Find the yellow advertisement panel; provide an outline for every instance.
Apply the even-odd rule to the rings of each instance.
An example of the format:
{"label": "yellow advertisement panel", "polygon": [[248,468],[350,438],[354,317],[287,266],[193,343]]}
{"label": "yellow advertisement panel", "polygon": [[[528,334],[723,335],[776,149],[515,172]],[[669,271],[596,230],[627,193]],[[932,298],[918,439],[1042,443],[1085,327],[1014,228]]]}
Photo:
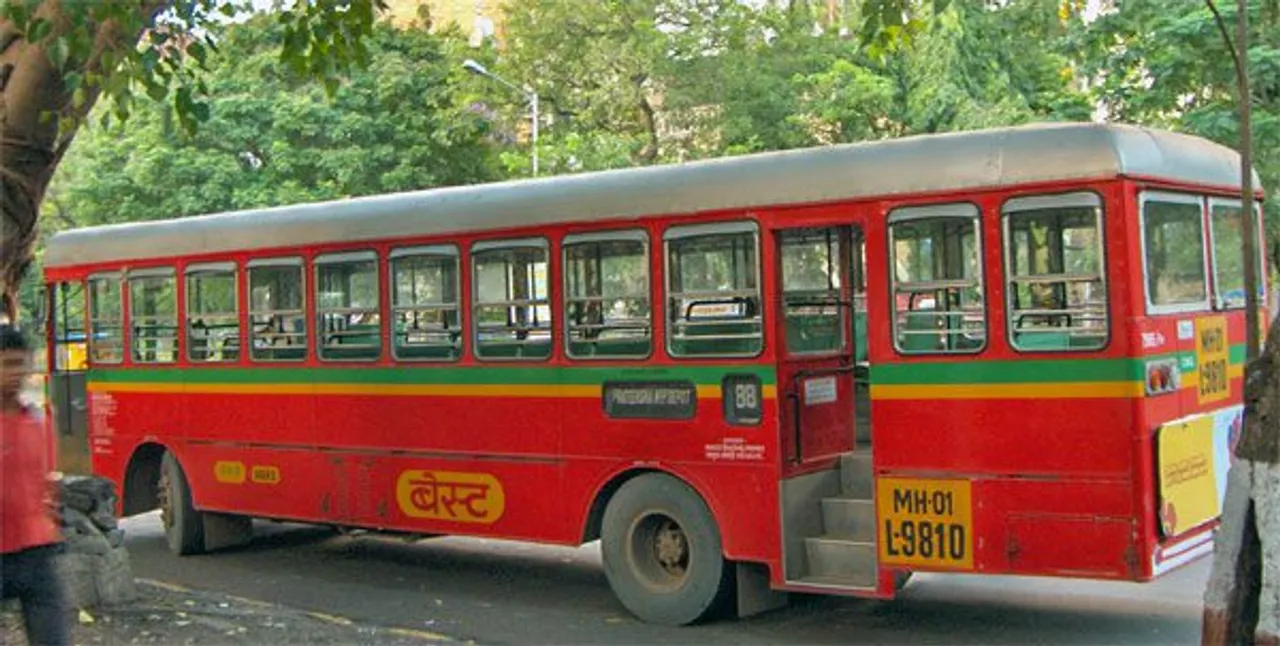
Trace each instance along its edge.
{"label": "yellow advertisement panel", "polygon": [[1215,420],[1214,416],[1203,416],[1184,422],[1167,425],[1161,428],[1158,437],[1158,457],[1161,527],[1165,536],[1177,536],[1220,515],[1217,469],[1222,468],[1215,459],[1214,432]]}
{"label": "yellow advertisement panel", "polygon": [[957,569],[973,569],[973,543],[971,484],[968,480],[917,479],[911,478],[881,478],[877,480],[878,540],[881,563],[888,565],[921,566]]}
{"label": "yellow advertisement panel", "polygon": [[1227,334],[1227,319],[1223,316],[1196,319],[1196,348],[1198,375],[1198,400],[1201,405],[1228,399],[1230,393],[1230,381],[1228,376],[1229,356],[1229,344]]}

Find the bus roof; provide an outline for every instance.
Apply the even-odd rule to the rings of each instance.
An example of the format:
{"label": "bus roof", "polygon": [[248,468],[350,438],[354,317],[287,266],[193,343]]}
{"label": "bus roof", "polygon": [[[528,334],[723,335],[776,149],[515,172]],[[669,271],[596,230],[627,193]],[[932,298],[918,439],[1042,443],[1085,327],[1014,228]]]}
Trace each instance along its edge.
{"label": "bus roof", "polygon": [[1239,187],[1240,160],[1235,150],[1198,137],[1113,124],[1065,123],[1032,125],[767,153],[686,163],[391,194],[155,221],[102,226],[58,233],[49,240],[43,260],[46,268],[326,243],[505,229],[519,227],[793,204],[810,204],[852,199],[998,187],[1041,182],[1103,179],[1123,176],[1164,179],[1216,187]]}

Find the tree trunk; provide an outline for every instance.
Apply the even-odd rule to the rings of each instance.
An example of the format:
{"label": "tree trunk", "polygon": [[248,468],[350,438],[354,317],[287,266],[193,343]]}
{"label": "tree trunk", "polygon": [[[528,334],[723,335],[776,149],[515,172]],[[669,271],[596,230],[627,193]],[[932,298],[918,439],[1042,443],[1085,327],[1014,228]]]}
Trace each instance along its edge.
{"label": "tree trunk", "polygon": [[[11,21],[0,20],[0,296],[9,319],[16,320],[19,285],[31,261],[37,234],[37,223],[42,200],[57,167],[81,123],[92,108],[100,92],[100,86],[85,82],[82,102],[75,106],[66,85],[67,74],[75,70],[87,78],[113,72],[100,67],[103,53],[136,44],[144,29],[170,0],[140,2],[139,20],[126,27],[113,20],[95,25],[83,10],[73,18],[63,12],[63,0],[42,0],[33,16],[46,19],[54,25],[48,37],[37,43],[30,43]],[[54,66],[45,49],[73,31],[92,34],[88,57],[68,59],[61,70]]]}

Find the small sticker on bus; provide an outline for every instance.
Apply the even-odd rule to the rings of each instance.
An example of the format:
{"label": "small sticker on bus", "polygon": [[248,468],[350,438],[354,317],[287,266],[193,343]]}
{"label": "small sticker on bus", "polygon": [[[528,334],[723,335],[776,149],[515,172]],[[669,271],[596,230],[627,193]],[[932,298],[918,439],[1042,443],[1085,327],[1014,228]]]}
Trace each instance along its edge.
{"label": "small sticker on bus", "polygon": [[835,376],[826,376],[824,377],[812,378],[804,380],[804,398],[806,406],[820,405],[837,401],[837,382]]}
{"label": "small sticker on bus", "polygon": [[215,478],[218,482],[226,484],[241,484],[245,482],[246,478],[246,468],[243,462],[235,461],[217,461],[214,466],[214,470]]}
{"label": "small sticker on bus", "polygon": [[1190,340],[1194,338],[1195,334],[1195,323],[1191,320],[1179,320],[1177,326],[1178,340]]}

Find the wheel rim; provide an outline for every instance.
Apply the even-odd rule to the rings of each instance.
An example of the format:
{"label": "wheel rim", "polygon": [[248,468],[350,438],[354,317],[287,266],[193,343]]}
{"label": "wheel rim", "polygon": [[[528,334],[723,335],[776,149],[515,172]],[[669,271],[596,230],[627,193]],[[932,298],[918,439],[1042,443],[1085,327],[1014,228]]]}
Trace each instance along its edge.
{"label": "wheel rim", "polygon": [[626,552],[632,569],[642,583],[651,588],[661,590],[671,590],[681,588],[689,578],[692,551],[689,539],[679,522],[662,512],[650,512],[640,516],[632,524],[628,538],[629,547]]}

